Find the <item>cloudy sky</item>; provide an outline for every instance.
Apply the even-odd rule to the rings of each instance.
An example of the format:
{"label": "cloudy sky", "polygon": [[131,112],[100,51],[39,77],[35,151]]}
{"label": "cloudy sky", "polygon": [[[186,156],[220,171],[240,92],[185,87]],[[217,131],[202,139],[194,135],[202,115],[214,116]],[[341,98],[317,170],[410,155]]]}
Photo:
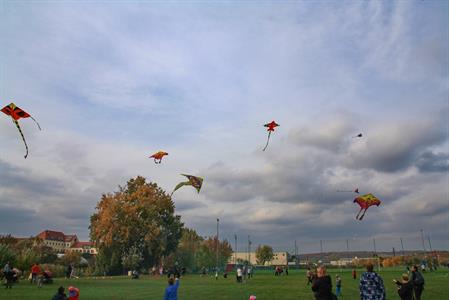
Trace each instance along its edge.
{"label": "cloudy sky", "polygon": [[[378,249],[399,249],[401,236],[407,249],[422,249],[420,230],[430,237],[433,248],[449,249],[449,150],[448,59],[449,3],[444,1],[257,2],[228,2],[22,1],[3,0],[0,7],[0,103],[2,107],[12,101],[33,115],[41,123],[41,132],[29,118],[21,121],[30,149],[29,158],[24,160],[24,146],[13,123],[6,116],[0,117],[0,233],[28,236],[45,229],[61,230],[88,240],[89,218],[102,194],[114,191],[132,177],[142,175],[169,191],[182,179],[180,172],[204,177],[203,189],[199,195],[191,188],[180,189],[174,196],[176,210],[186,224],[204,236],[215,234],[216,218],[220,218],[221,235],[234,242],[234,233],[238,234],[238,247],[242,250],[249,234],[254,245],[268,244],[279,250],[292,251],[295,238],[301,252],[318,251],[322,239],[325,250],[345,250],[347,238],[351,249],[372,250],[375,237]],[[370,208],[363,221],[355,221],[358,206],[352,203],[353,194],[336,192],[357,187],[364,193],[371,192],[383,201],[382,206]],[[262,125],[274,119],[281,125],[273,135],[267,151],[261,152],[268,134]],[[147,156],[159,150],[170,152],[161,165],[155,165]],[[351,138],[363,132],[363,139]]]}

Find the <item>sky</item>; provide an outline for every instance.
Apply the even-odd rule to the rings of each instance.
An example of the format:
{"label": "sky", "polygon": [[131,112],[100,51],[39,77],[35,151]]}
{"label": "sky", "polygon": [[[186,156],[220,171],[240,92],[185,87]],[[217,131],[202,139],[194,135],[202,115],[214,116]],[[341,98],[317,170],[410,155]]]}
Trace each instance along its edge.
{"label": "sky", "polygon": [[[2,1],[0,5],[0,107],[13,102],[34,116],[41,123],[41,132],[29,118],[20,121],[30,149],[28,158],[24,159],[25,148],[14,125],[6,115],[0,118],[0,234],[30,236],[47,229],[78,235],[83,241],[89,239],[89,220],[102,194],[115,191],[129,179],[141,175],[169,192],[183,179],[181,172],[205,178],[201,193],[185,186],[174,194],[173,200],[185,226],[194,229],[202,236],[216,235],[216,219],[220,218],[220,236],[233,242],[237,234],[237,250],[246,249],[248,235],[253,245],[266,244],[277,250],[293,251],[295,239],[300,252],[320,251],[320,240],[324,251],[350,250],[373,250],[401,249],[401,237],[407,249],[423,249],[422,230],[426,249],[449,249],[449,3],[445,1],[347,1],[336,2],[302,1],[221,2],[173,1]],[[355,194],[336,191],[356,189],[363,193],[372,193],[383,201],[379,207],[371,207],[362,222],[355,219],[359,207],[352,202]],[[272,135],[267,151],[262,152],[268,134],[263,124],[274,120],[280,125]],[[162,164],[156,166],[148,156],[160,149],[169,152]],[[351,137],[363,132],[363,138]]]}

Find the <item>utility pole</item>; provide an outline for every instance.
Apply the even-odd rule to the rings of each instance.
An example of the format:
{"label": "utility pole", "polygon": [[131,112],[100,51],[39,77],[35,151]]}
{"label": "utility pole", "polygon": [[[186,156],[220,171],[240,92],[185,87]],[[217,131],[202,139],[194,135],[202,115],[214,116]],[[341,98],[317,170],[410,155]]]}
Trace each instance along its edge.
{"label": "utility pole", "polygon": [[216,280],[218,277],[218,273],[219,257],[219,218],[217,218],[217,235],[216,252]]}
{"label": "utility pole", "polygon": [[377,252],[375,238],[373,238],[373,241],[374,253],[377,254]]}
{"label": "utility pole", "polygon": [[297,243],[295,239],[295,264],[297,268],[298,265],[298,254]]}
{"label": "utility pole", "polygon": [[234,260],[234,264],[236,264],[237,260],[237,256],[236,258],[237,254],[237,234],[234,234],[235,241]]}
{"label": "utility pole", "polygon": [[349,252],[349,239],[346,239],[346,244],[347,252]]}
{"label": "utility pole", "polygon": [[323,242],[324,241],[320,240],[320,253],[322,257],[323,251]]}
{"label": "utility pole", "polygon": [[248,263],[251,264],[251,242],[249,234],[248,237]]}
{"label": "utility pole", "polygon": [[393,257],[397,256],[396,255],[395,248],[393,247],[392,249],[393,253]]}
{"label": "utility pole", "polygon": [[423,229],[420,229],[421,235],[422,244],[424,252],[426,252],[425,243],[424,242],[424,238]]}
{"label": "utility pole", "polygon": [[402,236],[400,239],[402,251],[402,256],[405,256],[405,253],[403,243]]}
{"label": "utility pole", "polygon": [[427,236],[430,250],[432,252],[433,251],[432,248],[430,237],[431,236]]}

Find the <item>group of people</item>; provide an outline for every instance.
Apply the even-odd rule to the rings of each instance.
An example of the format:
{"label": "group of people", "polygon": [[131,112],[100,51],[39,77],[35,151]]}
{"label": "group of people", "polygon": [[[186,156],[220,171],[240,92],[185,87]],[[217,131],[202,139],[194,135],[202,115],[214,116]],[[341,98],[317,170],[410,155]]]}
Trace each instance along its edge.
{"label": "group of people", "polygon": [[285,268],[284,268],[280,266],[276,266],[275,269],[275,274],[273,275],[277,276],[281,276],[284,272],[285,270],[285,275],[289,276],[288,275],[288,268],[286,265]]}
{"label": "group of people", "polygon": [[48,284],[53,283],[52,274],[49,270],[45,269],[44,271],[39,264],[40,263],[36,263],[31,267],[31,271],[29,279],[32,284],[36,284],[40,288],[44,284]]}
{"label": "group of people", "polygon": [[68,289],[69,294],[67,297],[67,294],[65,292],[65,288],[62,286],[60,286],[57,291],[57,293],[53,296],[52,300],[79,300],[79,298],[80,292],[78,288],[71,286]]}
{"label": "group of people", "polygon": [[[312,283],[312,290],[316,300],[334,300],[341,295],[341,278],[338,274],[336,277],[336,292],[334,295],[332,288],[332,282],[331,277],[327,274],[324,266],[319,266],[315,273],[308,269],[307,274],[308,284]],[[419,271],[417,266],[413,266],[410,273],[404,273],[401,280],[393,280],[397,287],[397,293],[401,300],[421,300],[421,295],[424,289],[424,277]],[[374,272],[374,267],[372,264],[368,264],[366,268],[366,272],[361,275],[359,287],[361,300],[386,300],[386,292],[383,280],[380,275]]]}
{"label": "group of people", "polygon": [[236,281],[239,283],[246,282],[246,279],[252,278],[253,274],[253,271],[251,266],[242,265],[244,266],[242,267],[238,266],[236,270]]}

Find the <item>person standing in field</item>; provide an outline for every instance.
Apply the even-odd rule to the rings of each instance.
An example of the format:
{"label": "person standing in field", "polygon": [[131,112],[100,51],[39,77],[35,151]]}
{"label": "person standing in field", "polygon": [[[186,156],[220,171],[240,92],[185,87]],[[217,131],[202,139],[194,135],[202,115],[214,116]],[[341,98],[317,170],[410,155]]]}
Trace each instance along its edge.
{"label": "person standing in field", "polygon": [[377,273],[373,271],[374,267],[371,263],[366,266],[367,272],[363,273],[360,279],[360,286],[359,284],[360,292],[360,300],[386,300],[386,294],[384,284],[382,279]]}
{"label": "person standing in field", "polygon": [[306,275],[307,277],[307,285],[311,284],[313,279],[313,273],[310,268],[309,266],[307,269]]}
{"label": "person standing in field", "polygon": [[418,268],[416,265],[412,267],[411,277],[411,281],[413,285],[415,300],[421,300],[421,296],[424,289],[424,285],[425,283],[423,275],[419,272]]}
{"label": "person standing in field", "polygon": [[12,285],[13,281],[14,272],[9,263],[8,261],[3,268],[3,273],[6,281],[5,284],[5,288],[8,289],[12,289]]}
{"label": "person standing in field", "polygon": [[37,283],[38,281],[38,276],[40,275],[41,271],[41,269],[38,263],[35,263],[31,268],[31,275],[32,273],[31,283]]}
{"label": "person standing in field", "polygon": [[332,285],[331,278],[330,276],[326,274],[326,270],[324,266],[319,266],[317,269],[317,276],[313,281],[312,286],[312,290],[314,293],[315,300],[335,300],[334,296],[332,292]]}
{"label": "person standing in field", "polygon": [[169,284],[167,288],[166,289],[165,294],[163,300],[178,300],[177,294],[179,285],[179,278],[176,278],[176,280],[173,276],[169,278],[168,283]]}
{"label": "person standing in field", "polygon": [[338,275],[336,275],[336,296],[339,297],[341,293],[341,277]]}
{"label": "person standing in field", "polygon": [[401,300],[413,300],[413,284],[409,279],[409,278],[408,274],[404,273],[402,276],[402,281],[399,281],[394,279],[393,282],[395,282],[398,287],[398,295],[400,296]]}
{"label": "person standing in field", "polygon": [[236,273],[237,278],[237,282],[241,283],[242,281],[242,269],[239,267],[238,266]]}
{"label": "person standing in field", "polygon": [[354,280],[357,278],[357,272],[355,268],[352,270],[352,276]]}

